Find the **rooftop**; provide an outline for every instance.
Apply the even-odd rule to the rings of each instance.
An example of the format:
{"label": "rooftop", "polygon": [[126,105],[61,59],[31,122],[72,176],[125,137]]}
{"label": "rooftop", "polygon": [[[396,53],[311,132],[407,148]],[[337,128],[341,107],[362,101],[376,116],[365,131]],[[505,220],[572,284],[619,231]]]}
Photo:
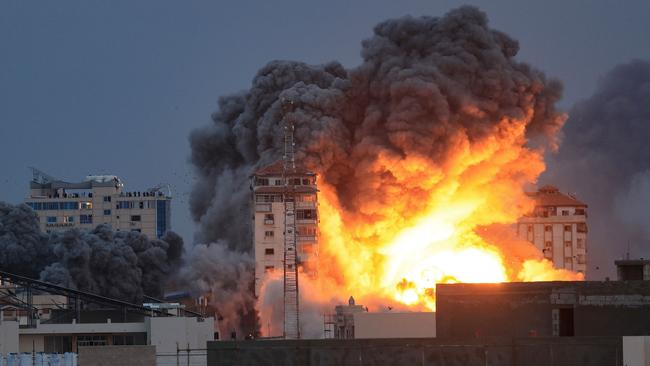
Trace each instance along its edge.
{"label": "rooftop", "polygon": [[[278,160],[271,164],[261,168],[255,171],[253,175],[258,176],[281,176],[283,173],[283,160]],[[313,172],[312,172],[297,164],[296,165],[296,169],[290,174],[295,175],[317,175]]]}
{"label": "rooftop", "polygon": [[548,185],[542,187],[536,192],[529,192],[527,193],[530,197],[535,199],[538,206],[560,206],[583,207],[587,207],[587,204],[580,201],[575,197],[569,194],[561,193],[557,187]]}

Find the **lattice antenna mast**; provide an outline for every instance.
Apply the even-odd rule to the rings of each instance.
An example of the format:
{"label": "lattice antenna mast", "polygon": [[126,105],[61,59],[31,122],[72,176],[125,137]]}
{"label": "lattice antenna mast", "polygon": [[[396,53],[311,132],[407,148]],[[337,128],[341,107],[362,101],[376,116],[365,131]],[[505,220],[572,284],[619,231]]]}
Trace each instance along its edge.
{"label": "lattice antenna mast", "polygon": [[287,100],[282,101],[283,118],[284,140],[283,163],[284,201],[285,210],[284,225],[284,264],[283,268],[284,280],[284,338],[289,339],[300,339],[299,324],[299,295],[297,261],[296,242],[295,207],[295,190],[292,179],[296,174],[296,170],[294,152],[295,145],[294,138],[294,125],[290,114],[294,109],[294,105],[293,101]]}

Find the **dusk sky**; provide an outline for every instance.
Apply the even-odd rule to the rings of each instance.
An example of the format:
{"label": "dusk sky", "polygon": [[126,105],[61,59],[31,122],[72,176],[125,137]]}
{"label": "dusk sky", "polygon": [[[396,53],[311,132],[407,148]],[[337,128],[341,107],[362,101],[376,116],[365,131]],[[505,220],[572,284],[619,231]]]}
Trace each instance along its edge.
{"label": "dusk sky", "polygon": [[[170,183],[174,194],[173,229],[190,242],[194,231],[187,206],[192,179],[188,135],[194,128],[208,124],[219,96],[247,88],[257,70],[271,60],[286,59],[318,64],[336,59],[349,68],[360,63],[360,41],[370,36],[374,25],[384,19],[409,14],[439,16],[463,3],[452,1],[330,1],[326,2],[282,1],[237,2],[195,1],[30,1],[4,0],[0,5],[0,200],[18,204],[26,197],[31,174],[27,167],[34,166],[62,180],[79,181],[89,174],[114,174],[122,177],[128,190],[143,190],[161,183]],[[534,1],[467,2],[486,11],[492,26],[520,41],[519,59],[530,63],[565,84],[565,95],[559,106],[568,110],[575,102],[591,96],[600,77],[617,64],[650,57],[650,1]]]}

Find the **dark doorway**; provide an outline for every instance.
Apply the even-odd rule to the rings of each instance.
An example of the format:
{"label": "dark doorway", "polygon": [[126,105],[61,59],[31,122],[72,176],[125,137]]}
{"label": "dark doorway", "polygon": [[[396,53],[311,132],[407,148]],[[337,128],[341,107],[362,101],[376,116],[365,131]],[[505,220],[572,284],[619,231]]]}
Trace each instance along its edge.
{"label": "dark doorway", "polygon": [[574,308],[560,308],[559,311],[559,336],[574,336]]}

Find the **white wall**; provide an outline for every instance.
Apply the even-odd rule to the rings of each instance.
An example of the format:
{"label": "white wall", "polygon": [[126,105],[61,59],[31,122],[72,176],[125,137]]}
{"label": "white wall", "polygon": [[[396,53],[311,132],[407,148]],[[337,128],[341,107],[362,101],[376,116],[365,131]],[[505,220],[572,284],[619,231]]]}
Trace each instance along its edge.
{"label": "white wall", "polygon": [[186,349],[189,343],[190,348],[201,348],[205,349],[208,341],[214,340],[214,318],[205,318],[201,322],[199,318],[191,317],[156,317],[152,318],[147,318],[148,329],[147,333],[150,345],[156,346],[156,354],[169,353],[176,354],[177,344],[181,348]]}
{"label": "white wall", "polygon": [[354,322],[355,330],[354,334],[356,339],[367,338],[428,338],[436,336],[436,329],[435,312],[384,312],[380,313],[366,312],[354,313]]}
{"label": "white wall", "polygon": [[19,337],[18,328],[19,330],[18,322],[14,321],[2,321],[0,324],[0,353],[5,354],[12,352],[18,352],[19,348]]}
{"label": "white wall", "polygon": [[623,366],[650,366],[650,337],[646,336],[623,336]]}

